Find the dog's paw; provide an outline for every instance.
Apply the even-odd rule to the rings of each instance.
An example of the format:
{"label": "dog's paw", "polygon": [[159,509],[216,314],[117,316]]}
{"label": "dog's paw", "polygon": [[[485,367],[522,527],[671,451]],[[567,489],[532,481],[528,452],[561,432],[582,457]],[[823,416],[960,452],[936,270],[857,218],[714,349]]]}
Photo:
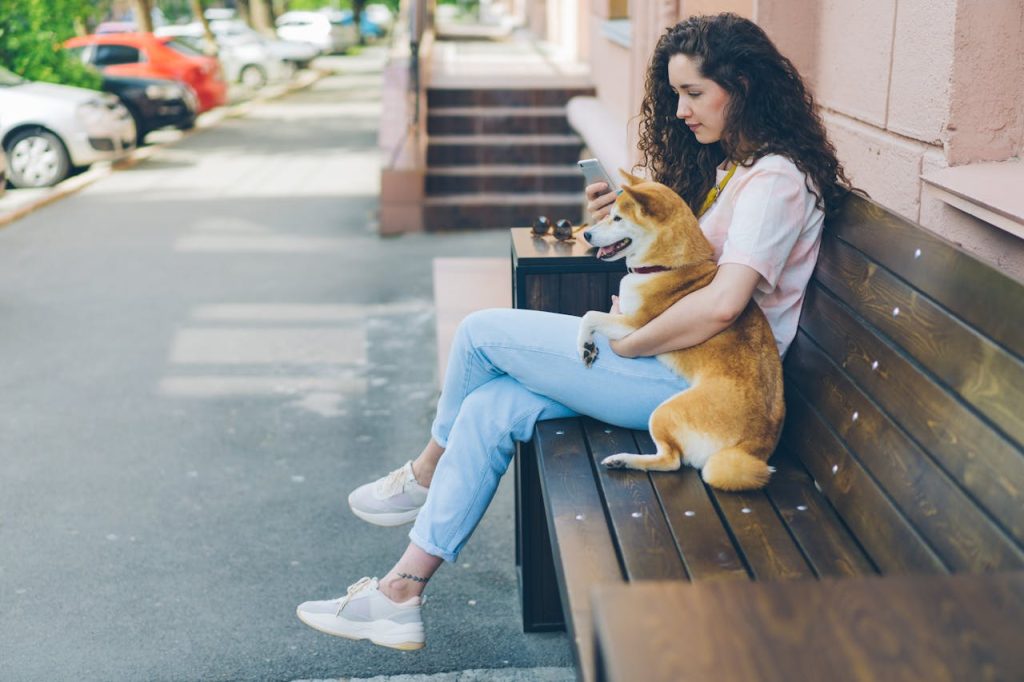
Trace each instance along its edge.
{"label": "dog's paw", "polygon": [[606,457],[602,460],[601,464],[607,468],[612,469],[621,469],[628,468],[628,465],[625,454],[617,454]]}
{"label": "dog's paw", "polygon": [[598,349],[593,341],[590,341],[583,344],[580,348],[580,357],[586,367],[591,367],[598,357]]}

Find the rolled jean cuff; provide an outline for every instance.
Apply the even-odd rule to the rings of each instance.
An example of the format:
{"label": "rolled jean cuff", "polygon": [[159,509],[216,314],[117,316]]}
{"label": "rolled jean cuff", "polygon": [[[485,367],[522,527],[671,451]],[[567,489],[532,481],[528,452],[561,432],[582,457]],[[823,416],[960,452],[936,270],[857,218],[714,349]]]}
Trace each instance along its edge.
{"label": "rolled jean cuff", "polygon": [[431,428],[431,436],[434,441],[443,448],[447,449],[447,438],[441,436],[439,431],[439,427],[436,421]]}
{"label": "rolled jean cuff", "polygon": [[445,551],[439,548],[435,545],[419,537],[414,529],[410,530],[409,537],[410,541],[423,551],[432,556],[440,558],[449,563],[455,563],[457,559],[457,554]]}

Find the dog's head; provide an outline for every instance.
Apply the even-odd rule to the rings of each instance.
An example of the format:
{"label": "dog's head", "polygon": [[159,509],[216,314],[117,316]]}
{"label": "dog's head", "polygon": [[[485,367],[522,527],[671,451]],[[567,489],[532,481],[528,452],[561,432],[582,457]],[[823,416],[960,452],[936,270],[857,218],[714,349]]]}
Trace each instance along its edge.
{"label": "dog's head", "polygon": [[583,233],[587,241],[598,248],[597,258],[610,261],[625,258],[629,267],[662,266],[668,268],[676,268],[713,259],[712,247],[700,229],[697,219],[682,198],[667,186],[640,178],[620,170],[625,182],[619,195],[608,216]]}

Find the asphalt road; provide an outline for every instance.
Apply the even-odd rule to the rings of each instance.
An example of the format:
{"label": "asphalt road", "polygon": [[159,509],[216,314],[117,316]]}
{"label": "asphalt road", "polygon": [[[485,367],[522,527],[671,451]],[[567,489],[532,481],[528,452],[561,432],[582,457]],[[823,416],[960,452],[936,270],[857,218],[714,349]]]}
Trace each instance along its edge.
{"label": "asphalt road", "polygon": [[525,635],[521,632],[513,560],[511,476],[456,566],[443,567],[428,590],[426,650],[403,653],[322,635],[303,626],[293,615],[297,602],[337,596],[362,575],[382,575],[405,547],[407,528],[379,529],[357,520],[343,502],[351,488],[402,464],[425,442],[435,399],[435,350],[430,272],[432,256],[507,254],[505,234],[377,237],[375,231],[379,168],[375,129],[380,118],[379,52],[334,62],[339,71],[308,90],[256,106],[249,115],[188,137],[146,160],[0,230],[0,680],[288,680],[480,669],[570,665],[564,634]]}

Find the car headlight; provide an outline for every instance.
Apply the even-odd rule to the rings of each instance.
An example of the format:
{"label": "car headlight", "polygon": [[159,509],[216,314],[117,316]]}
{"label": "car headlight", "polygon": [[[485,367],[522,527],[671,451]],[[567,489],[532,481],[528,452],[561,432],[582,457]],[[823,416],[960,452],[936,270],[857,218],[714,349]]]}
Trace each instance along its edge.
{"label": "car headlight", "polygon": [[145,89],[146,98],[157,100],[167,100],[184,98],[184,91],[180,86],[173,84],[150,84]]}
{"label": "car headlight", "polygon": [[197,111],[199,104],[198,99],[191,87],[187,86],[183,89],[184,99],[189,109],[194,112]]}
{"label": "car headlight", "polygon": [[105,101],[97,99],[93,99],[80,104],[76,109],[76,115],[86,129],[90,131],[108,126],[111,118],[110,109]]}

